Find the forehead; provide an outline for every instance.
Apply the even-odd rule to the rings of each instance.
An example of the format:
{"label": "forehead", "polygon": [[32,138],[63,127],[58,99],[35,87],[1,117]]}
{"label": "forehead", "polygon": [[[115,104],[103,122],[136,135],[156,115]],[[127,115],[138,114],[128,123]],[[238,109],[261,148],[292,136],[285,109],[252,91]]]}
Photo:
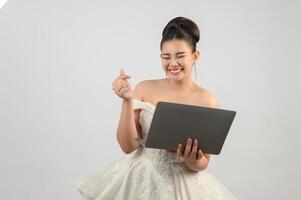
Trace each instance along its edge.
{"label": "forehead", "polygon": [[164,42],[162,45],[162,49],[161,53],[164,54],[166,53],[171,54],[175,54],[181,52],[187,52],[187,53],[191,51],[190,47],[189,46],[185,40],[177,39],[172,39],[174,40],[169,40]]}

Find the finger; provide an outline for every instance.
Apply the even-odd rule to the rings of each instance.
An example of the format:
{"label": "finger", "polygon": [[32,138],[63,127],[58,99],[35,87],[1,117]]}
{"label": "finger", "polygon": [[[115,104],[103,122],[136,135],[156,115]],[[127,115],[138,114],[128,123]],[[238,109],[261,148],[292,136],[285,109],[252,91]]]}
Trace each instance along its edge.
{"label": "finger", "polygon": [[189,138],[188,138],[186,147],[184,155],[184,158],[188,158],[190,154],[192,140]]}
{"label": "finger", "polygon": [[128,81],[126,80],[124,80],[124,85],[128,88],[130,88],[130,85]]}
{"label": "finger", "polygon": [[126,82],[122,80],[119,80],[116,85],[116,87],[119,91],[121,88],[122,87],[126,85]]}
{"label": "finger", "polygon": [[127,87],[130,89],[132,88],[131,85],[128,80],[125,79],[124,81]]}
{"label": "finger", "polygon": [[112,82],[112,87],[113,89],[118,87],[118,82],[119,84],[120,80],[121,79],[117,78]]}
{"label": "finger", "polygon": [[201,158],[205,155],[204,154],[200,149],[198,152],[197,160],[203,159]]}
{"label": "finger", "polygon": [[127,79],[131,77],[130,75],[125,74],[125,73],[123,69],[122,67],[120,70],[120,73],[119,77],[125,79],[123,78],[127,78]]}
{"label": "finger", "polygon": [[196,159],[197,149],[198,143],[196,139],[195,138],[194,143],[191,154],[190,155],[190,159],[195,160]]}
{"label": "finger", "polygon": [[177,154],[178,156],[182,156],[182,144],[179,144],[177,150]]}
{"label": "finger", "polygon": [[130,79],[132,77],[130,75],[122,74],[124,75],[120,75],[119,78],[123,79],[127,80],[125,79]]}
{"label": "finger", "polygon": [[121,86],[120,82],[116,82],[112,85],[112,89],[115,90],[113,91],[117,93],[121,88],[122,84]]}
{"label": "finger", "polygon": [[126,78],[128,78],[133,77],[131,75],[123,73],[124,74],[120,74],[119,77]]}
{"label": "finger", "polygon": [[119,92],[119,96],[123,96],[126,95],[126,91],[127,92],[125,88],[122,88]]}
{"label": "finger", "polygon": [[126,82],[118,77],[112,82],[112,87],[116,87],[115,88],[119,87],[121,82]]}
{"label": "finger", "polygon": [[125,97],[127,93],[128,90],[125,86],[123,93],[124,98]]}
{"label": "finger", "polygon": [[121,91],[126,88],[123,84],[122,86],[120,86],[119,90],[118,88],[118,93],[121,94],[122,94]]}

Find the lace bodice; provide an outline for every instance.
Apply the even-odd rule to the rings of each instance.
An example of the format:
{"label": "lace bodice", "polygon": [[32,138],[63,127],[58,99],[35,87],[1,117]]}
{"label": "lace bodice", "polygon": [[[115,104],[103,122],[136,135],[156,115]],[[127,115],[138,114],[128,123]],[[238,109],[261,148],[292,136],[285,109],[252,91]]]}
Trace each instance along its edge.
{"label": "lace bodice", "polygon": [[156,108],[157,107],[149,102],[147,102],[141,101],[137,99],[133,99],[133,105],[134,109],[141,109],[140,114],[139,122],[141,127],[142,136],[143,137],[138,139],[139,147],[136,153],[140,156],[144,156],[149,160],[153,162],[165,164],[171,163],[172,164],[184,162],[183,158],[163,149],[146,148],[145,145],[147,137],[152,120]]}

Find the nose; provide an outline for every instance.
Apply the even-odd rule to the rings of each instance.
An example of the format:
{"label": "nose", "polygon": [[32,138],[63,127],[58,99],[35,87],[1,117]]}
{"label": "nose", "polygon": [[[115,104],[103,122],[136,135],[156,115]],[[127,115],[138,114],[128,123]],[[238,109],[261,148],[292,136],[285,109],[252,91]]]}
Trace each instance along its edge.
{"label": "nose", "polygon": [[180,66],[180,65],[177,60],[178,59],[172,58],[171,57],[169,65],[172,67]]}

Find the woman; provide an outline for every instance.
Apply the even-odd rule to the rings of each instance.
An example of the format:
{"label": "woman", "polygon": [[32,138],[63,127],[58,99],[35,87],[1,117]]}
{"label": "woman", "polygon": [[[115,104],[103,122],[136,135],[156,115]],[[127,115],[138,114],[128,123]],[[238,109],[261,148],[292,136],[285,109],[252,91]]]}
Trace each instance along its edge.
{"label": "woman", "polygon": [[183,144],[179,144],[176,152],[160,149],[155,149],[145,148],[145,142],[152,118],[158,101],[162,101],[218,108],[218,102],[210,91],[196,84],[191,78],[193,65],[198,61],[200,54],[196,48],[196,44],[199,40],[199,30],[196,24],[190,19],[183,17],[178,17],[171,20],[166,26],[163,31],[160,47],[161,51],[161,64],[166,75],[166,79],[148,80],[139,82],[133,90],[128,81],[130,76],[125,74],[123,70],[120,71],[120,75],[113,81],[112,86],[115,93],[123,100],[121,113],[117,133],[117,139],[122,151],[127,154],[125,157],[110,164],[106,167],[76,181],[75,184],[84,199],[111,199],[134,200],[138,199],[147,200],[172,200],[176,199],[185,200],[231,200],[236,198],[212,175],[206,171],[210,158],[210,154],[203,153],[201,150],[197,151],[198,147],[198,141],[188,137],[184,150]]}

